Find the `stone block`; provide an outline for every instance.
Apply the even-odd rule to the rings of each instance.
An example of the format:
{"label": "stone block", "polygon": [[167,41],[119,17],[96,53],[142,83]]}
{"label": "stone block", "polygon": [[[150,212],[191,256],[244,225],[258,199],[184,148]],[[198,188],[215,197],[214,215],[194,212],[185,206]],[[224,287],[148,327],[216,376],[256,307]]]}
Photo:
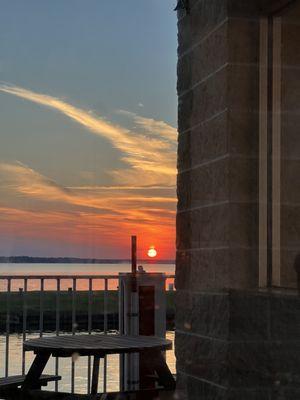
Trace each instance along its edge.
{"label": "stone block", "polygon": [[[225,399],[248,399],[276,398],[276,396],[286,396],[291,399],[292,394],[298,393],[300,386],[300,342],[299,307],[300,297],[290,291],[234,291],[230,290],[221,292],[185,292],[188,297],[188,316],[183,315],[176,333],[176,352],[179,372],[188,376],[197,377],[199,381],[204,382],[211,388],[220,387],[224,390],[223,395]],[[185,300],[180,292],[180,299]]]}
{"label": "stone block", "polygon": [[243,110],[229,109],[228,112],[228,132],[229,152],[232,154],[241,154],[246,155],[249,157],[257,157],[259,145],[259,115],[258,111],[247,111]]}
{"label": "stone block", "polygon": [[230,302],[229,293],[225,291],[221,292],[210,292],[204,293],[194,292],[192,295],[192,307],[191,318],[190,331],[204,337],[208,337],[220,340],[228,340],[230,325],[229,327],[230,307]]}
{"label": "stone block", "polygon": [[[181,212],[177,214],[177,226],[185,229],[180,229],[177,238],[177,249],[182,250],[192,248],[196,249],[198,248],[223,247],[228,245],[228,230],[230,221],[229,218],[229,204],[225,204],[219,206],[203,208],[198,210],[193,211]],[[218,225],[218,229],[214,228]]]}
{"label": "stone block", "polygon": [[299,157],[300,141],[299,129],[300,123],[300,115],[296,114],[290,115],[291,114],[281,115],[281,127],[282,131],[281,140],[281,155],[282,159],[296,159]]}
{"label": "stone block", "polygon": [[219,249],[203,249],[192,251],[190,253],[191,270],[190,287],[192,291],[201,290],[217,290],[230,287],[231,284],[230,279],[230,267],[231,263],[230,258],[230,248],[221,248]]}
{"label": "stone block", "polygon": [[[227,392],[228,394],[227,388],[218,386],[197,378],[197,377],[186,375],[185,379],[187,390],[188,400],[227,400]],[[179,375],[184,375],[183,373],[179,372]]]}
{"label": "stone block", "polygon": [[[241,389],[228,389],[228,391],[226,395],[226,400],[274,400],[270,397],[271,393],[269,389],[265,388],[258,388],[250,390],[245,389],[247,388]],[[278,398],[275,400],[279,400]]]}
{"label": "stone block", "polygon": [[300,251],[296,249],[286,249],[282,248],[280,254],[280,262],[281,268],[280,269],[281,277],[281,286],[287,288],[292,288],[297,289],[299,284],[298,283],[298,275],[296,271],[296,267],[299,266],[299,257]]}
{"label": "stone block", "polygon": [[178,210],[183,210],[221,202],[227,201],[229,197],[229,188],[228,184],[230,173],[230,160],[227,157],[204,165],[185,172],[179,173],[177,184],[178,190],[180,194],[178,204]]}
{"label": "stone block", "polygon": [[251,288],[256,288],[258,280],[258,253],[256,248],[250,249],[237,247],[236,248],[203,249],[186,251],[182,250],[177,250],[176,283],[176,288],[179,289],[196,291],[199,290],[213,290]]}
{"label": "stone block", "polygon": [[228,344],[224,341],[201,337],[193,335],[183,335],[179,331],[176,336],[176,348],[180,351],[176,352],[178,362],[180,366],[180,370],[189,375],[200,377],[204,380],[214,382],[220,385],[227,385],[227,380],[226,361],[228,348]]}
{"label": "stone block", "polygon": [[[286,341],[291,343],[295,340],[298,340],[300,337],[300,296],[295,292],[287,292],[287,295],[280,294],[272,296],[270,300],[270,331],[271,339],[275,341]],[[300,353],[298,353],[299,361],[300,363]],[[298,349],[299,352],[299,346]]]}
{"label": "stone block", "polygon": [[281,246],[292,249],[299,249],[300,233],[300,206],[291,204],[282,204],[281,207]]}
{"label": "stone block", "polygon": [[[283,65],[282,72],[282,98],[281,107],[282,113],[289,113],[289,116],[297,115],[299,113],[300,93],[300,74],[299,70],[300,64],[293,68],[289,65],[285,68]],[[299,47],[296,52],[300,52],[300,45]],[[300,34],[300,27],[299,32]]]}
{"label": "stone block", "polygon": [[[191,89],[192,87],[208,77],[212,73],[228,62],[227,31],[227,23],[224,23],[210,35],[201,42],[195,47],[178,59],[177,72],[180,77],[178,81],[177,89],[179,97],[184,92]],[[211,48],[215,49],[214,53],[211,52]]]}
{"label": "stone block", "polygon": [[295,15],[294,10],[291,9],[289,13],[282,17],[282,41],[283,45],[281,50],[282,52],[282,59],[283,65],[293,66],[298,67],[300,66],[299,38],[300,32],[300,16]]}
{"label": "stone block", "polygon": [[229,343],[227,363],[226,362],[227,368],[229,386],[233,388],[247,388],[251,389],[255,388],[272,387],[274,383],[275,379],[272,369],[272,363],[270,343],[263,341],[254,341],[232,341]]}
{"label": "stone block", "polygon": [[191,14],[183,18],[178,21],[178,51],[179,57],[200,41],[206,36],[210,34],[217,26],[226,20],[227,16],[227,2],[223,0],[205,0],[201,1],[196,1],[191,4]]}
{"label": "stone block", "polygon": [[[300,159],[282,159],[281,162],[281,199],[280,199],[282,203],[292,204],[300,206]],[[289,132],[286,132],[287,136]]]}
{"label": "stone block", "polygon": [[206,123],[200,125],[189,131],[179,135],[178,140],[178,170],[180,171],[191,168],[202,163],[207,162],[216,158],[223,156],[228,153],[229,149],[228,129],[228,112],[225,111]]}
{"label": "stone block", "polygon": [[[177,294],[176,292],[178,316],[176,316],[176,327],[179,332],[183,333],[223,340],[227,340],[229,335],[229,302],[228,295],[225,291],[221,292],[190,292],[182,290]],[[186,306],[186,312],[181,312],[182,305]]]}
{"label": "stone block", "polygon": [[191,249],[228,247],[229,243],[232,247],[247,246],[251,247],[256,240],[258,227],[257,222],[258,214],[257,205],[252,203],[230,203],[226,203],[209,207],[205,207],[191,211],[182,211],[177,214],[177,249],[182,250]]}
{"label": "stone block", "polygon": [[175,282],[176,290],[183,290],[190,287],[191,275],[191,251],[179,250],[176,253],[176,271]]}
{"label": "stone block", "polygon": [[229,18],[228,27],[228,61],[232,64],[242,64],[247,65],[254,64],[258,64],[259,60],[259,51],[260,29],[260,19]]}
{"label": "stone block", "polygon": [[176,299],[175,304],[176,310],[175,315],[176,321],[176,325],[177,329],[184,330],[189,333],[191,329],[191,326],[193,318],[193,302],[192,295],[189,291],[183,290],[178,290],[180,291],[176,291]]}
{"label": "stone block", "polygon": [[275,1],[273,0],[250,0],[252,1],[244,0],[228,0],[227,3],[228,9],[228,13],[230,17],[239,17],[248,18],[250,17],[254,19],[254,18],[258,18],[260,17],[262,13],[263,7],[264,6],[266,1]]}
{"label": "stone block", "polygon": [[243,64],[231,64],[228,69],[228,107],[232,109],[237,113],[242,112],[254,112],[259,110],[259,67],[255,64],[251,65]]}
{"label": "stone block", "polygon": [[238,291],[230,291],[229,297],[229,307],[230,311],[229,324],[229,336],[231,341],[267,341],[270,337],[269,327],[270,323],[270,300],[269,296],[249,291],[245,291],[245,292],[237,290]]}
{"label": "stone block", "polygon": [[185,210],[227,201],[236,202],[245,202],[256,201],[258,197],[258,177],[257,173],[258,167],[258,160],[254,158],[236,157],[224,155],[225,156],[208,163],[203,164],[183,172],[179,172],[177,184],[179,197],[178,210]]}
{"label": "stone block", "polygon": [[[227,72],[228,66],[212,74],[208,79],[190,91],[179,98],[178,107],[178,124],[179,132],[182,133],[211,118],[227,108]],[[205,97],[206,101],[202,102]]]}

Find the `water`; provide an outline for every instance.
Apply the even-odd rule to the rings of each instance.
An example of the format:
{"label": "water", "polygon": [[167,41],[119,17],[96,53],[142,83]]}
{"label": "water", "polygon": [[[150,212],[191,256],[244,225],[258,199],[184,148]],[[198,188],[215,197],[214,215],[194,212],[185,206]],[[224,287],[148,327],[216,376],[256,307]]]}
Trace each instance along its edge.
{"label": "water", "polygon": [[[45,276],[58,275],[118,275],[119,272],[130,272],[131,268],[130,264],[44,264],[23,264],[0,264],[0,277],[3,275],[43,275]],[[143,264],[144,269],[148,272],[162,272],[168,274],[174,274],[175,268],[174,264]],[[28,282],[28,290],[40,290],[40,280],[30,279]],[[44,289],[47,290],[56,290],[56,280],[46,279]],[[88,290],[88,281],[85,279],[79,279],[77,283],[77,290]],[[23,288],[24,282],[23,280],[13,280],[11,290],[19,290],[19,288]],[[72,281],[66,278],[61,281],[61,290],[66,290],[72,286]],[[93,290],[98,290],[103,289],[103,280],[101,281],[94,280],[93,285]],[[109,280],[109,289],[114,290],[117,288],[118,282],[117,280]],[[7,287],[7,282],[0,279],[0,291],[5,291]]]}

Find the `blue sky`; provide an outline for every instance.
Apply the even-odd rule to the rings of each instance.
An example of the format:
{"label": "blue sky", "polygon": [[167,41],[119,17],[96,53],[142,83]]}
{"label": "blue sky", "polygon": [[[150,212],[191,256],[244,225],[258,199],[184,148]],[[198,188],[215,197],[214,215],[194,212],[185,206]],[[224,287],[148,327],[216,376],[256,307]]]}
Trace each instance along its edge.
{"label": "blue sky", "polygon": [[[0,29],[1,58],[0,63],[0,186],[2,223],[0,253],[17,254],[96,256],[126,256],[126,238],[134,231],[144,233],[144,248],[152,244],[157,237],[157,228],[161,231],[161,256],[172,256],[174,249],[176,119],[176,63],[177,31],[173,0],[49,0],[3,0],[1,4]],[[121,231],[118,243],[114,239],[117,230]],[[159,218],[164,226],[155,228]]]}

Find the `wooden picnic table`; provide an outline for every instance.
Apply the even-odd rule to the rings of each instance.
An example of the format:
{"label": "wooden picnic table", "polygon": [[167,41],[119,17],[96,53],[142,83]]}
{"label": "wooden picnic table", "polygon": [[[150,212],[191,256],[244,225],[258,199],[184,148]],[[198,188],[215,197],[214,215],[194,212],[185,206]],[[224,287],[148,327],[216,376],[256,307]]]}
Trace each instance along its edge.
{"label": "wooden picnic table", "polygon": [[160,383],[166,389],[175,389],[175,381],[166,363],[163,353],[164,351],[172,349],[172,342],[166,339],[150,336],[105,335],[88,335],[83,335],[45,337],[28,340],[23,343],[24,351],[33,351],[36,356],[27,374],[21,389],[30,389],[35,388],[51,355],[55,357],[92,356],[94,356],[91,389],[91,393],[96,395],[98,387],[98,380],[100,359],[109,354],[139,353],[149,355],[148,374],[156,374]]}

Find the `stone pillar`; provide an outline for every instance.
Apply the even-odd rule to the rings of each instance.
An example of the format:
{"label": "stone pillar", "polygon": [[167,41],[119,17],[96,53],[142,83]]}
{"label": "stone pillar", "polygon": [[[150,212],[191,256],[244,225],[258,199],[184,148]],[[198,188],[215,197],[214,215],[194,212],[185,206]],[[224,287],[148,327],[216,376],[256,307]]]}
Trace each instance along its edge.
{"label": "stone pillar", "polygon": [[179,131],[178,170],[177,256],[176,267],[177,310],[176,315],[176,348],[178,383],[181,398],[192,400],[221,399],[235,400],[274,399],[293,399],[300,398],[295,385],[299,383],[300,351],[300,298],[294,294],[268,290],[258,290],[259,264],[259,88],[260,21],[263,6],[272,1],[226,0],[190,0],[190,14],[180,12],[178,16],[178,95],[179,99],[178,120]]}

